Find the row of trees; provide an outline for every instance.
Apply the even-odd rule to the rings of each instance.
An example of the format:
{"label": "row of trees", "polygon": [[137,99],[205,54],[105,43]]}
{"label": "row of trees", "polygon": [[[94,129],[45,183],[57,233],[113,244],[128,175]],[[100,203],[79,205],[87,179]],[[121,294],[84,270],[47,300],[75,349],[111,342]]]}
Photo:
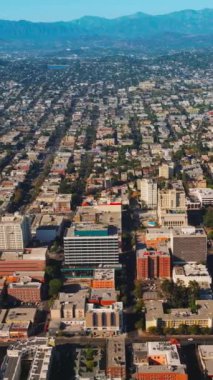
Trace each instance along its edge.
{"label": "row of trees", "polygon": [[202,328],[197,325],[188,326],[188,325],[183,324],[178,327],[178,328],[158,327],[150,327],[149,329],[149,333],[159,335],[159,334],[162,335],[211,335],[212,333],[212,329],[207,327],[206,328]]}

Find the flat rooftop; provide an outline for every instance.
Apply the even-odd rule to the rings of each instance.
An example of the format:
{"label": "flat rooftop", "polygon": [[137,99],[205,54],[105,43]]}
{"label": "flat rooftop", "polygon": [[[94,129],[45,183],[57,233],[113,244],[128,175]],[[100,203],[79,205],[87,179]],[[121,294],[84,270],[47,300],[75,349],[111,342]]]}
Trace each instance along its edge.
{"label": "flat rooftop", "polygon": [[114,280],[115,274],[115,270],[113,269],[95,269],[93,273],[93,279],[96,280]]}
{"label": "flat rooftop", "polygon": [[17,308],[13,309],[10,309],[7,315],[6,319],[6,323],[10,323],[25,322],[31,321],[32,323],[34,320],[37,309],[35,308]]}

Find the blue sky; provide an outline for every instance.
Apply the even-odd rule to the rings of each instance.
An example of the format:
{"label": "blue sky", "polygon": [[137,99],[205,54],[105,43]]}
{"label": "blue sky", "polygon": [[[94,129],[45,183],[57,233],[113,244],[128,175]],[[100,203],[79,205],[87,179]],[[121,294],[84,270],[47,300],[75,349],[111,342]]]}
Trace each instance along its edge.
{"label": "blue sky", "polygon": [[0,0],[0,18],[5,19],[18,20],[23,19],[35,21],[46,21],[69,20],[75,19],[87,15],[101,16],[111,18],[134,13],[140,11],[151,14],[161,14],[184,9],[192,9],[213,8],[213,0]]}

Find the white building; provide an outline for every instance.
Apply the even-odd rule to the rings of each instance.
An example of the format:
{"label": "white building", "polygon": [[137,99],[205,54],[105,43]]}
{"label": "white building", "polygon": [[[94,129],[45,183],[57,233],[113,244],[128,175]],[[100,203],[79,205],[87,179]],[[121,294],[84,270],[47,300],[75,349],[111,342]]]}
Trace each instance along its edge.
{"label": "white building", "polygon": [[190,282],[195,280],[198,284],[200,288],[207,289],[211,289],[212,280],[205,265],[192,262],[190,262],[182,266],[175,266],[173,269],[173,280],[176,284],[178,281],[182,281],[185,286],[188,287]]}
{"label": "white building", "polygon": [[65,237],[64,238],[64,247],[65,265],[68,265],[72,267],[86,267],[84,266],[93,267],[97,267],[101,265],[105,265],[111,267],[115,267],[119,265],[119,238],[118,234],[110,234],[107,228],[101,228],[97,225],[84,225],[83,227],[77,226],[76,228],[72,228],[68,229]]}
{"label": "white building", "polygon": [[190,196],[192,196],[198,199],[201,204],[201,206],[209,205],[213,205],[213,189],[209,188],[193,188],[188,192],[190,192]]}
{"label": "white building", "polygon": [[31,236],[29,219],[25,216],[22,216],[18,214],[10,215],[1,217],[0,222],[0,250],[5,251],[16,251],[20,250],[21,251],[26,247],[30,240]]}
{"label": "white building", "polygon": [[157,184],[155,183],[150,179],[142,179],[141,182],[141,201],[145,202],[148,208],[153,209],[157,208]]}

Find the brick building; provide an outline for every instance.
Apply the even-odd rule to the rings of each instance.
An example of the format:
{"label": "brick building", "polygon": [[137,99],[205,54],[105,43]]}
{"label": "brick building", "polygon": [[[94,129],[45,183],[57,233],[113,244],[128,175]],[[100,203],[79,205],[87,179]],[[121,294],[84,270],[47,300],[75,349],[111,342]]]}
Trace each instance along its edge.
{"label": "brick building", "polygon": [[19,301],[26,302],[30,302],[35,303],[40,302],[41,298],[41,284],[37,282],[31,282],[27,283],[19,282],[17,283],[10,283],[8,286],[7,291],[8,295]]}
{"label": "brick building", "polygon": [[166,252],[162,251],[156,251],[152,250],[148,251],[144,249],[139,249],[136,254],[137,278],[137,280],[142,280],[150,278],[171,278],[171,257],[168,251],[168,249]]}

